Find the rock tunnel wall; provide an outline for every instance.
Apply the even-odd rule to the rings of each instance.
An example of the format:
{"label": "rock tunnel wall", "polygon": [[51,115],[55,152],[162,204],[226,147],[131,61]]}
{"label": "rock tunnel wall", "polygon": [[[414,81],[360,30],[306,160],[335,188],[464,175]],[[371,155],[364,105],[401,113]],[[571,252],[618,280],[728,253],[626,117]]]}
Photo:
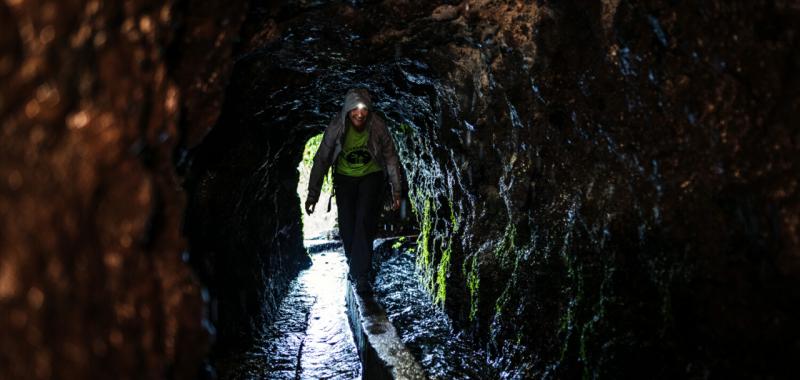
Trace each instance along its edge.
{"label": "rock tunnel wall", "polygon": [[793,25],[799,10],[785,2],[653,4],[647,6],[617,1],[592,4],[471,1],[444,5],[410,1],[383,1],[353,5],[316,3],[256,6],[245,24],[241,56],[246,58],[244,86],[255,96],[269,92],[269,105],[241,106],[237,114],[260,115],[259,128],[282,124],[277,140],[300,144],[306,124],[316,131],[336,112],[343,92],[353,85],[369,87],[391,125],[405,165],[410,195],[421,230],[417,260],[432,296],[493,353],[494,363],[512,377],[674,377],[741,374],[782,375],[797,350],[798,330],[791,322],[797,315],[798,246],[797,149],[797,42]]}
{"label": "rock tunnel wall", "polygon": [[798,316],[798,164],[798,68],[797,8],[784,3],[750,2],[635,3],[611,1],[589,5],[579,2],[496,3],[474,2],[436,8],[431,22],[402,37],[412,40],[404,47],[422,46],[436,81],[427,91],[434,123],[399,136],[421,232],[418,259],[434,297],[490,347],[511,377],[601,377],[786,376],[798,351],[799,330],[793,322]]}
{"label": "rock tunnel wall", "polygon": [[232,45],[242,23],[245,7],[243,2],[136,1],[106,2],[8,1],[0,4],[0,207],[0,379],[95,378],[197,378],[212,336],[206,323],[201,286],[184,260],[187,247],[180,230],[186,200],[174,167],[187,148],[199,142],[216,120],[231,62]]}
{"label": "rock tunnel wall", "polygon": [[272,107],[280,108],[278,101],[267,107],[264,94],[275,92],[273,77],[281,77],[281,73],[265,73],[266,68],[259,59],[242,58],[236,62],[226,98],[218,122],[204,142],[189,154],[192,164],[186,183],[190,199],[187,209],[186,232],[192,247],[191,262],[209,289],[213,322],[217,328],[218,352],[222,357],[227,350],[233,352],[247,348],[248,342],[259,334],[277,309],[289,282],[303,266],[311,264],[304,247],[297,185],[299,176],[297,167],[310,131],[296,126],[279,117]]}

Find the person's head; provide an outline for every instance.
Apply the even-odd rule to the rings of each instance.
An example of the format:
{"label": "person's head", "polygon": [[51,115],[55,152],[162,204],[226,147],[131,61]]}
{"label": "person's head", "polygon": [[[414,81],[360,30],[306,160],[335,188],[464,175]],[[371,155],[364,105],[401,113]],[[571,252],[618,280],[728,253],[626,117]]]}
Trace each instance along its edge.
{"label": "person's head", "polygon": [[367,107],[364,103],[358,103],[356,107],[348,112],[348,117],[353,126],[357,129],[362,129],[365,125],[367,116],[369,115],[369,111]]}
{"label": "person's head", "polygon": [[366,89],[350,89],[345,98],[345,103],[344,110],[349,121],[356,129],[361,130],[366,126],[370,114],[371,102],[370,95]]}

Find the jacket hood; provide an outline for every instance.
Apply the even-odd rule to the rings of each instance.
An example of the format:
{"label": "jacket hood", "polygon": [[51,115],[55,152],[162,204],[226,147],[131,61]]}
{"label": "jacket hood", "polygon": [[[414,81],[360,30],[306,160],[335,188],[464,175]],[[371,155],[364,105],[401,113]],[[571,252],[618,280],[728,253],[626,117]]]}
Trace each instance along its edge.
{"label": "jacket hood", "polygon": [[345,115],[350,111],[356,108],[358,103],[364,103],[367,107],[368,110],[372,111],[372,105],[370,96],[367,90],[359,88],[360,89],[352,89],[348,91],[345,97],[344,105],[342,110],[342,114]]}

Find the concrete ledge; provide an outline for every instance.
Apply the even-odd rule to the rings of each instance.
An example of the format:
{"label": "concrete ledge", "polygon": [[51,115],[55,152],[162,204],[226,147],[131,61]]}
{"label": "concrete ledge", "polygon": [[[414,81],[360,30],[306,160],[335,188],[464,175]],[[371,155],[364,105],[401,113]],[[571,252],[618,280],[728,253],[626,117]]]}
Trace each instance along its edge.
{"label": "concrete ledge", "polygon": [[348,289],[346,297],[348,316],[362,363],[363,373],[363,379],[368,380],[400,379],[417,380],[428,380],[422,368],[405,346],[399,337],[394,327],[388,319],[383,309],[377,302],[372,295],[363,296],[356,293],[351,283],[348,282]]}
{"label": "concrete ledge", "polygon": [[314,239],[310,240],[304,240],[304,245],[306,249],[309,254],[322,252],[325,251],[337,249],[342,247],[342,244],[340,240],[331,240]]}

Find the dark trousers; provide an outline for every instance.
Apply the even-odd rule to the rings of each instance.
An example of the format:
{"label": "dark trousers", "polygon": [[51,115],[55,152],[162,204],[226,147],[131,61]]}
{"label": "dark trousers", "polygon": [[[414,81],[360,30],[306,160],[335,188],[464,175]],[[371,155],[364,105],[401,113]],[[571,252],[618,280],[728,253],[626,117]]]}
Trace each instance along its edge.
{"label": "dark trousers", "polygon": [[354,279],[369,278],[373,249],[373,243],[377,230],[378,217],[379,217],[384,186],[384,179],[383,172],[378,172],[359,177],[352,177],[334,173],[334,185],[338,208],[338,216],[339,230],[350,269],[350,276]]}

